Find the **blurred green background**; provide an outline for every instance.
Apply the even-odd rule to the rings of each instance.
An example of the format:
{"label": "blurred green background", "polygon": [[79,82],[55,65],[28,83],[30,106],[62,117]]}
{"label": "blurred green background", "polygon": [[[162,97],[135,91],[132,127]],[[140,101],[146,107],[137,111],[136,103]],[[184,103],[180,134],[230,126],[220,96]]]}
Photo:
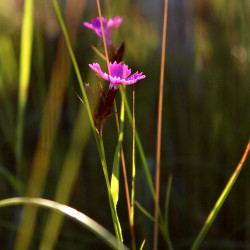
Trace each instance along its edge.
{"label": "blurred green background", "polygon": [[[246,0],[169,0],[163,113],[161,183],[161,206],[164,202],[168,178],[171,173],[173,177],[169,216],[170,233],[175,249],[188,249],[197,235],[214,204],[240,159],[250,135],[250,101],[249,26],[250,2]],[[93,135],[89,129],[89,123],[82,104],[75,93],[81,93],[51,1],[47,0],[34,1],[34,24],[31,69],[27,106],[25,113],[21,163],[18,167],[15,155],[21,30],[23,11],[23,0],[0,0],[0,186],[0,199],[26,194],[26,189],[36,189],[36,182],[30,184],[31,171],[38,162],[47,161],[48,170],[39,169],[45,173],[44,182],[41,186],[41,197],[53,200],[63,167],[67,167],[69,177],[71,172],[71,164],[77,169],[69,201],[69,205],[83,212],[113,232],[112,220],[110,215],[107,192],[99,158]],[[159,76],[160,72],[161,44],[164,0],[154,1],[106,0],[101,3],[103,15],[109,18],[118,15],[123,16],[124,20],[120,28],[114,31],[113,40],[117,48],[123,40],[125,44],[124,60],[133,71],[143,71],[147,78],[135,85],[136,96],[135,103],[136,124],[152,175],[154,177]],[[202,249],[250,249],[250,173],[248,160],[240,176],[205,240]],[[91,49],[90,44],[98,46],[102,40],[82,25],[82,21],[89,21],[98,15],[95,1],[70,0],[59,1],[84,82],[94,85],[99,79],[88,67],[88,63],[99,62],[105,69],[105,62]],[[74,222],[65,218],[55,249],[104,249],[102,243],[94,236]],[[22,212],[21,207],[0,209],[0,249],[12,249]],[[150,193],[140,158],[137,153],[136,158],[137,171],[135,196],[137,201],[153,214],[154,203]],[[136,238],[138,245],[146,237],[145,249],[151,249],[153,223],[136,208],[135,213]],[[117,138],[116,133],[115,116],[113,114],[106,122],[103,135],[108,165],[111,169]],[[123,230],[124,243],[130,247],[130,237],[123,179],[121,174],[121,189],[118,212]],[[124,149],[128,176],[131,181],[132,147],[132,130],[129,123],[125,121]],[[40,243],[48,214],[47,210],[39,209],[31,249],[37,249]],[[39,148],[39,141],[47,141],[47,154],[38,156],[44,145]],[[127,86],[127,98],[132,107],[132,87]],[[159,249],[166,249],[165,243],[161,238]],[[48,136],[41,140],[41,134]],[[119,107],[119,94],[116,100]]]}

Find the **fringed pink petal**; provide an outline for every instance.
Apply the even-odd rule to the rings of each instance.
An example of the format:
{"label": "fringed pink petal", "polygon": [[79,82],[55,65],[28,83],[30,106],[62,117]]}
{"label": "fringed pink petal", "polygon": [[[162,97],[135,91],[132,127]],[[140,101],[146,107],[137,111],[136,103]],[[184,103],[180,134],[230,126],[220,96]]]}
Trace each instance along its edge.
{"label": "fringed pink petal", "polygon": [[123,18],[119,16],[117,16],[113,18],[110,18],[107,24],[108,29],[114,29],[119,27],[123,21]]}
{"label": "fringed pink petal", "polygon": [[104,79],[108,81],[109,81],[110,78],[108,74],[103,72],[101,69],[99,64],[97,63],[93,63],[93,65],[89,64],[89,67]]}
{"label": "fringed pink petal", "polygon": [[120,62],[118,65],[116,61],[113,63],[110,62],[110,67],[111,75],[109,75],[101,70],[100,65],[97,63],[89,64],[90,68],[94,71],[104,79],[110,82],[110,87],[117,88],[119,84],[124,84],[128,85],[133,84],[140,80],[145,78],[146,77],[142,72],[140,73],[137,72],[130,76],[129,76],[131,73],[131,71],[126,64],[121,64]]}
{"label": "fringed pink petal", "polygon": [[111,62],[110,65],[111,76],[114,76],[119,77],[123,79],[127,78],[131,73],[131,71],[126,64],[121,64],[121,61],[118,65],[116,61],[112,64]]}

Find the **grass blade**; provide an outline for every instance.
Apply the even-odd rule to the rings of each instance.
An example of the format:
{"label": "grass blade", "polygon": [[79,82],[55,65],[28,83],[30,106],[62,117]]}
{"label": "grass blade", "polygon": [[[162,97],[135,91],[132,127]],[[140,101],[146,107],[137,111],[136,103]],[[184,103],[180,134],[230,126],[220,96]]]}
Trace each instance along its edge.
{"label": "grass blade", "polygon": [[140,247],[140,250],[142,250],[145,244],[146,240],[147,239],[144,239]]}
{"label": "grass blade", "polygon": [[57,202],[45,199],[39,198],[33,198],[20,197],[16,198],[12,198],[6,199],[0,201],[0,206],[1,208],[9,206],[24,204],[34,205],[48,208],[63,214],[75,220],[92,232],[105,242],[108,245],[113,249],[120,249],[122,246],[124,250],[128,250],[127,246],[122,245],[122,243],[116,240],[114,236],[103,227],[99,224],[84,214],[68,206],[61,204]]}
{"label": "grass blade", "polygon": [[147,211],[146,212],[146,208],[145,210],[136,200],[135,203],[135,204],[140,211],[147,217],[152,221],[154,222],[155,220],[153,216]]}
{"label": "grass blade", "polygon": [[224,189],[214,206],[206,220],[205,223],[196,239],[191,249],[194,250],[199,249],[202,242],[213,223],[216,217],[233,186],[239,175],[242,169],[249,152],[250,152],[250,139],[244,153],[238,165],[235,170]]}
{"label": "grass blade", "polygon": [[24,116],[28,96],[29,80],[30,79],[31,63],[32,46],[33,38],[33,0],[25,0],[24,7],[23,21],[22,25],[21,40],[20,63],[19,85],[18,102],[18,112],[16,132],[16,146],[15,150],[17,165],[17,172],[19,177],[21,177],[21,172],[22,144],[23,138]]}

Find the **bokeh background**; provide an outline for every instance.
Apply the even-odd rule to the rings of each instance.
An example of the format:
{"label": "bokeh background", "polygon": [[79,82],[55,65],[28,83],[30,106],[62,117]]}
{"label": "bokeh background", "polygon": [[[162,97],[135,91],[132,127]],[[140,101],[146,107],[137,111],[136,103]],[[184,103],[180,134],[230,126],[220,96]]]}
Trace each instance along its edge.
{"label": "bokeh background", "polygon": [[[163,208],[169,174],[173,176],[169,215],[169,227],[171,238],[176,249],[189,249],[209,213],[239,161],[249,138],[250,132],[250,95],[249,30],[250,2],[246,0],[169,0],[163,114],[161,180],[161,204]],[[49,152],[41,197],[54,200],[56,189],[63,166],[67,166],[70,175],[71,164],[79,166],[69,200],[69,205],[83,212],[113,232],[112,220],[110,215],[107,192],[99,158],[93,135],[89,128],[88,119],[84,114],[84,106],[76,95],[81,93],[55,13],[52,2],[48,0],[35,0],[34,5],[34,26],[31,73],[27,108],[25,112],[22,159],[18,169],[15,152],[21,27],[23,11],[23,0],[0,0],[0,185],[0,199],[25,195],[35,162],[44,160],[43,155],[38,156],[39,141],[42,125],[45,119]],[[153,178],[154,177],[159,76],[160,72],[161,46],[164,1],[128,0],[119,1],[107,0],[101,2],[103,15],[107,17],[124,16],[124,22],[113,34],[114,45],[118,47],[121,42],[125,43],[124,60],[133,71],[145,72],[146,79],[137,83],[135,87],[136,95],[135,104],[136,124]],[[202,245],[202,249],[250,249],[250,173],[248,160],[240,176]],[[98,45],[102,41],[94,33],[83,26],[82,22],[98,16],[96,2],[88,0],[59,1],[84,82],[94,85],[99,79],[88,67],[88,63],[99,62],[105,69],[105,62],[90,48],[91,43],[102,51]],[[103,243],[72,220],[65,219],[55,249],[104,249]],[[0,209],[0,249],[12,249],[22,212],[21,207]],[[152,214],[154,205],[139,155],[136,154],[137,173],[136,180],[136,200]],[[151,249],[153,223],[136,208],[135,213],[135,225],[137,244],[146,238],[145,249]],[[117,138],[116,134],[115,115],[107,120],[104,129],[104,141],[108,165],[111,169]],[[131,246],[123,179],[121,174],[121,191],[118,206],[118,214],[121,220],[125,244]],[[31,249],[37,249],[41,240],[48,213],[46,209],[39,209]],[[124,150],[129,180],[131,180],[132,132],[130,125],[125,120]],[[127,100],[132,105],[132,87],[127,87]],[[159,249],[166,249],[166,243],[161,238]],[[72,158],[67,158],[70,150]],[[119,106],[119,94],[116,100]],[[32,187],[36,189],[36,181]]]}

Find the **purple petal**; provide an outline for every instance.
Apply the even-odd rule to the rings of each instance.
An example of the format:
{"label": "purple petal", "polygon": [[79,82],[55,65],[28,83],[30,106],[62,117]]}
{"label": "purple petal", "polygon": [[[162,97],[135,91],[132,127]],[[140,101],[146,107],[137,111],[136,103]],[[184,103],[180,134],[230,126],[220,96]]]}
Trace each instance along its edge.
{"label": "purple petal", "polygon": [[94,30],[94,27],[91,23],[87,22],[83,22],[83,25],[88,28]]}
{"label": "purple petal", "polygon": [[119,16],[112,18],[109,19],[107,26],[108,29],[113,29],[118,28],[123,21],[123,18]]}
{"label": "purple petal", "polygon": [[[92,19],[92,22],[93,28],[98,36],[102,38],[103,37],[102,32],[100,18],[98,17],[94,19]],[[112,36],[112,32],[107,28],[107,19],[103,17],[102,18],[103,27],[105,38],[108,39]]]}
{"label": "purple petal", "polygon": [[127,78],[131,73],[131,71],[126,64],[123,64],[122,66],[121,61],[118,65],[116,61],[112,64],[110,61],[110,72],[112,77],[117,77],[123,79]]}
{"label": "purple petal", "polygon": [[131,71],[126,64],[121,64],[120,62],[118,65],[116,61],[113,63],[110,62],[110,67],[111,75],[109,75],[101,70],[100,65],[97,63],[89,64],[90,68],[94,71],[104,79],[110,82],[110,87],[117,88],[118,86],[118,84],[124,84],[128,85],[133,84],[140,80],[145,78],[146,77],[142,72],[140,73],[137,72],[130,76],[129,76],[131,73]]}
{"label": "purple petal", "polygon": [[[98,17],[96,18],[91,20],[92,23],[95,28],[100,29],[101,29],[101,25],[100,18]],[[107,19],[103,17],[102,18],[103,28],[105,29],[107,25]]]}
{"label": "purple petal", "polygon": [[106,36],[106,42],[107,46],[111,45],[113,42],[113,41],[109,39],[108,40]]}
{"label": "purple petal", "polygon": [[146,77],[145,75],[141,75],[143,74],[142,72],[140,73],[137,72],[127,78],[125,84],[128,85],[133,84],[142,79],[146,78]]}

